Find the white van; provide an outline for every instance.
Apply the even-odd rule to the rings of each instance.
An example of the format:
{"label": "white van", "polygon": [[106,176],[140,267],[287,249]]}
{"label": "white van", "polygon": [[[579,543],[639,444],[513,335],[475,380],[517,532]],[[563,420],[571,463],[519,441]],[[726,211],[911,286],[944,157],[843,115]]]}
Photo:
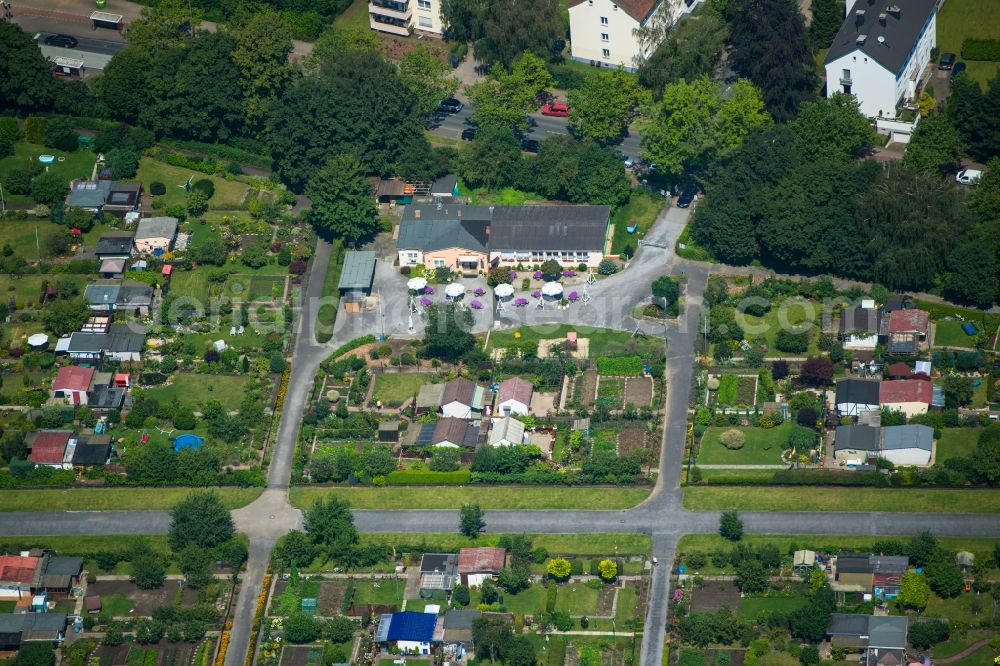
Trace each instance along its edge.
{"label": "white van", "polygon": [[955,177],[957,182],[964,185],[971,185],[977,183],[983,174],[981,170],[965,169],[958,172]]}

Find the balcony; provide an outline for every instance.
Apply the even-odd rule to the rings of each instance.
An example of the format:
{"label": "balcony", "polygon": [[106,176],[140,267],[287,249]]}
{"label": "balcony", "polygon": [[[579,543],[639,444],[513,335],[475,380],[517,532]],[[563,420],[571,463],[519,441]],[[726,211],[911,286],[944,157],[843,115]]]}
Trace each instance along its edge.
{"label": "balcony", "polygon": [[374,21],[376,16],[386,19],[394,19],[409,24],[412,16],[412,11],[409,2],[399,2],[392,0],[370,0],[368,7],[369,14]]}
{"label": "balcony", "polygon": [[852,86],[853,84],[851,77],[845,77],[841,76],[839,80],[841,86]]}
{"label": "balcony", "polygon": [[407,37],[411,35],[412,29],[408,21],[404,21],[383,15],[374,13],[370,13],[370,26],[372,29],[400,36]]}

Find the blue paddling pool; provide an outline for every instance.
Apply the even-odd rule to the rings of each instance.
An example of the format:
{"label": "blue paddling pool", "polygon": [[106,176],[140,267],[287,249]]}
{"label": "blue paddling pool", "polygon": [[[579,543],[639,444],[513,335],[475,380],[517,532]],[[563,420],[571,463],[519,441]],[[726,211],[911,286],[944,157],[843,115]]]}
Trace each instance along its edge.
{"label": "blue paddling pool", "polygon": [[44,164],[53,164],[56,160],[56,156],[47,154],[43,154],[38,156],[38,161]]}
{"label": "blue paddling pool", "polygon": [[174,451],[178,452],[185,448],[198,449],[205,442],[202,438],[193,434],[189,433],[178,436],[174,440]]}

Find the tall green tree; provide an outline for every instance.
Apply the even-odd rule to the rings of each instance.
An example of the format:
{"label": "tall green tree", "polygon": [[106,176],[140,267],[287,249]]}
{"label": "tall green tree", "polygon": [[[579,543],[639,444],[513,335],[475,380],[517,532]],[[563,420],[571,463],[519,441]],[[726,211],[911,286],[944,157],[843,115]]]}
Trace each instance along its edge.
{"label": "tall green tree", "polygon": [[649,93],[640,86],[635,76],[621,69],[603,69],[586,76],[582,87],[568,91],[568,100],[570,111],[569,122],[575,133],[583,137],[592,139],[600,143],[608,143],[623,136],[627,130],[635,111],[642,105],[649,101]]}
{"label": "tall green tree", "polygon": [[945,114],[934,113],[920,121],[911,138],[903,158],[903,164],[920,171],[938,171],[944,173],[955,172],[965,149],[962,137]]}
{"label": "tall green tree", "polygon": [[235,533],[235,528],[229,512],[225,507],[217,493],[210,491],[193,491],[171,510],[171,523],[169,535],[172,550],[179,551],[190,545],[205,549],[211,549],[231,539]]}
{"label": "tall green tree", "polygon": [[42,313],[42,321],[46,329],[56,335],[61,336],[80,329],[89,318],[90,312],[87,305],[82,298],[77,297],[72,299],[60,300],[47,304]]}
{"label": "tall green tree", "polygon": [[801,160],[815,161],[848,158],[854,159],[864,156],[874,144],[877,138],[869,120],[860,112],[858,102],[855,97],[838,93],[828,98],[821,98],[802,102],[798,116],[789,124],[798,151],[802,154]]}
{"label": "tall green tree", "polygon": [[549,198],[575,202],[616,206],[623,204],[629,197],[631,190],[631,182],[625,172],[623,164],[616,151],[602,147],[590,140],[578,141],[569,136],[559,135],[542,140],[536,159],[524,161],[526,173],[523,184],[525,188],[539,193]]}
{"label": "tall green tree", "polygon": [[642,152],[644,157],[666,172],[676,176],[685,173],[703,174],[711,163],[735,150],[750,132],[770,124],[771,120],[764,109],[760,93],[749,81],[739,80],[734,85],[728,98],[723,97],[720,84],[703,77],[691,83],[683,81],[665,86],[661,101],[653,106],[650,115],[643,124]]}
{"label": "tall green tree", "polygon": [[474,54],[477,61],[487,65],[498,63],[509,68],[520,55],[528,52],[545,59],[552,59],[558,56],[563,46],[564,25],[559,0],[485,0],[486,9],[479,23],[481,33],[473,36],[475,40]]}
{"label": "tall green tree", "polygon": [[651,90],[658,99],[666,85],[683,80],[692,81],[704,76],[711,76],[722,54],[728,34],[728,28],[724,20],[715,12],[702,5],[692,15],[682,18],[666,39],[647,60],[642,63],[638,70],[639,83]]}
{"label": "tall green tree", "polygon": [[18,25],[4,21],[0,23],[0,108],[30,111],[49,109],[54,103],[56,98],[53,83],[57,83],[51,73],[51,65],[43,55],[30,35],[22,30]]}
{"label": "tall green tree", "polygon": [[244,121],[247,127],[253,129],[261,129],[268,107],[280,96],[291,79],[292,71],[288,62],[288,57],[293,48],[291,29],[280,13],[265,8],[233,26],[232,33],[235,40],[232,58],[240,72],[240,85],[242,92]]}
{"label": "tall green tree", "polygon": [[724,511],[720,517],[720,524],[719,531],[721,536],[731,541],[739,541],[743,535],[743,523],[736,511]]}
{"label": "tall green tree", "polygon": [[415,49],[403,56],[398,62],[400,77],[417,99],[417,110],[423,114],[433,113],[442,99],[452,96],[458,88],[459,80],[451,74],[451,69],[447,63],[432,53],[428,47],[424,46]]}
{"label": "tall green tree", "polygon": [[495,666],[496,662],[504,659],[506,649],[515,638],[511,624],[503,617],[499,615],[483,615],[473,620],[472,629],[472,635],[476,648],[478,659],[489,658],[491,665]]}
{"label": "tall green tree", "polygon": [[829,48],[844,20],[845,13],[844,0],[813,0],[811,6],[812,18],[809,28],[809,35],[814,49],[824,49]]}
{"label": "tall green tree", "polygon": [[358,535],[350,509],[350,503],[333,496],[316,499],[311,507],[304,512],[304,525],[305,531],[315,545],[323,550],[331,559],[340,560],[348,556],[358,542]]}
{"label": "tall green tree", "polygon": [[330,157],[324,166],[318,170],[310,181],[306,191],[312,203],[308,216],[309,221],[320,234],[328,238],[342,238],[350,242],[355,242],[378,231],[378,218],[373,189],[365,174],[362,164],[353,154],[346,153]]}
{"label": "tall green tree", "polygon": [[424,316],[425,320],[424,343],[422,351],[424,356],[453,362],[475,347],[475,339],[471,332],[474,320],[470,311],[455,304],[434,304],[425,309]]}
{"label": "tall green tree", "polygon": [[131,22],[127,27],[126,34],[130,45],[150,50],[183,46],[186,40],[190,38],[199,27],[203,13],[198,7],[182,0],[163,0],[152,6],[144,6],[141,10],[139,19]]}
{"label": "tall green tree", "polygon": [[468,94],[475,108],[473,119],[479,126],[489,126],[508,129],[515,128],[523,130],[527,128],[526,114],[538,108],[537,101],[537,94],[552,84],[552,80],[541,59],[532,53],[524,53],[515,59],[509,71],[498,64],[491,67],[484,79],[468,87]]}
{"label": "tall green tree", "polygon": [[1000,296],[1000,244],[995,234],[977,233],[973,237],[954,248],[947,256],[947,272],[944,277],[944,293],[948,299],[982,308],[989,308]]}
{"label": "tall green tree", "polygon": [[490,189],[502,188],[517,183],[522,171],[522,157],[519,142],[509,129],[501,127],[484,126],[478,131],[475,139],[462,147],[460,151],[460,171],[466,183],[473,187],[484,187]]}
{"label": "tall green tree", "polygon": [[975,450],[972,455],[972,461],[980,476],[989,484],[993,486],[1000,485],[1000,425],[993,424],[980,433]]}
{"label": "tall green tree", "polygon": [[167,107],[173,112],[167,113],[168,123],[163,129],[170,134],[202,141],[225,141],[242,128],[243,104],[240,70],[233,58],[236,43],[233,37],[224,33],[200,33],[191,43],[183,62],[176,72],[173,103]]}
{"label": "tall green tree", "polygon": [[813,67],[811,50],[806,36],[803,17],[794,0],[732,0],[728,6],[727,16],[730,28],[730,62],[736,70],[751,80],[761,89],[766,109],[779,122],[795,116],[802,102],[816,96],[817,82]]}
{"label": "tall green tree", "polygon": [[904,573],[901,579],[899,593],[896,600],[902,607],[920,611],[924,609],[928,603],[930,590],[925,576],[921,573],[919,574],[914,571],[909,571]]}
{"label": "tall green tree", "polygon": [[485,526],[485,522],[483,518],[484,513],[480,505],[476,503],[470,503],[468,504],[463,504],[460,509],[460,532],[465,535],[473,539],[477,538]]}

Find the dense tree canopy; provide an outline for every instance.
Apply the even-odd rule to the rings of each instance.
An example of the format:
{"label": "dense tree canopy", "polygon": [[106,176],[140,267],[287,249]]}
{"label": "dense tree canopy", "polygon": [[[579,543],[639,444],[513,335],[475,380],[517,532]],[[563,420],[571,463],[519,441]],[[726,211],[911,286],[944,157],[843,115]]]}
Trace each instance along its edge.
{"label": "dense tree canopy", "polygon": [[452,40],[475,42],[474,53],[477,61],[486,65],[497,63],[509,68],[516,58],[526,51],[546,59],[555,58],[562,49],[564,30],[563,20],[558,0],[441,0],[441,12],[444,24],[448,26],[448,35]]}
{"label": "dense tree canopy", "polygon": [[235,529],[231,516],[218,495],[211,491],[194,491],[171,510],[170,544],[172,549],[178,551],[191,544],[202,549],[214,548],[234,537]]}
{"label": "dense tree canopy", "polygon": [[537,97],[539,92],[551,85],[552,79],[542,60],[531,53],[525,53],[514,60],[509,71],[498,65],[491,67],[486,77],[482,80],[468,87],[467,91],[475,109],[472,119],[480,126],[488,126],[507,129],[514,128],[524,130],[527,126],[525,115],[538,108]]}
{"label": "dense tree canopy", "polygon": [[710,76],[718,63],[728,35],[728,28],[724,20],[707,6],[703,5],[695,13],[680,20],[669,35],[648,59],[639,66],[638,73],[639,82],[659,97],[666,85],[684,80],[693,81],[703,76]]}
{"label": "dense tree canopy", "polygon": [[631,185],[616,151],[606,149],[589,140],[578,142],[568,136],[551,136],[542,142],[537,158],[527,160],[525,165],[524,186],[549,198],[581,203],[617,206],[625,202],[629,196]]}
{"label": "dense tree canopy", "polygon": [[569,122],[575,134],[604,144],[624,136],[634,113],[640,106],[648,101],[649,93],[639,85],[637,78],[621,69],[602,69],[585,77],[582,87],[568,91],[568,100],[570,111]]}
{"label": "dense tree canopy", "polygon": [[80,82],[66,82],[53,76],[51,72],[51,63],[42,54],[31,35],[23,31],[18,25],[8,22],[0,22],[0,108],[28,111],[55,110],[70,113],[77,113],[87,97],[86,87]]}
{"label": "dense tree canopy", "polygon": [[732,0],[727,7],[730,29],[730,61],[735,70],[748,78],[762,90],[765,105],[769,113],[778,120],[785,120],[795,116],[802,102],[815,96],[817,84],[810,47],[806,36],[803,16],[794,0]]}
{"label": "dense tree canopy", "polygon": [[665,86],[661,101],[653,106],[650,116],[643,124],[642,155],[665,172],[677,176],[683,173],[703,174],[709,165],[735,150],[753,129],[769,126],[771,121],[764,108],[760,93],[749,81],[741,79],[733,85],[727,96],[723,97],[721,84],[703,77],[692,82],[683,81]]}
{"label": "dense tree canopy", "polygon": [[355,242],[374,233],[378,228],[378,216],[371,183],[367,180],[362,164],[355,155],[349,153],[331,156],[323,167],[318,170],[310,180],[306,192],[313,204],[308,213],[308,218],[318,233],[328,238],[341,238],[349,242]]}

